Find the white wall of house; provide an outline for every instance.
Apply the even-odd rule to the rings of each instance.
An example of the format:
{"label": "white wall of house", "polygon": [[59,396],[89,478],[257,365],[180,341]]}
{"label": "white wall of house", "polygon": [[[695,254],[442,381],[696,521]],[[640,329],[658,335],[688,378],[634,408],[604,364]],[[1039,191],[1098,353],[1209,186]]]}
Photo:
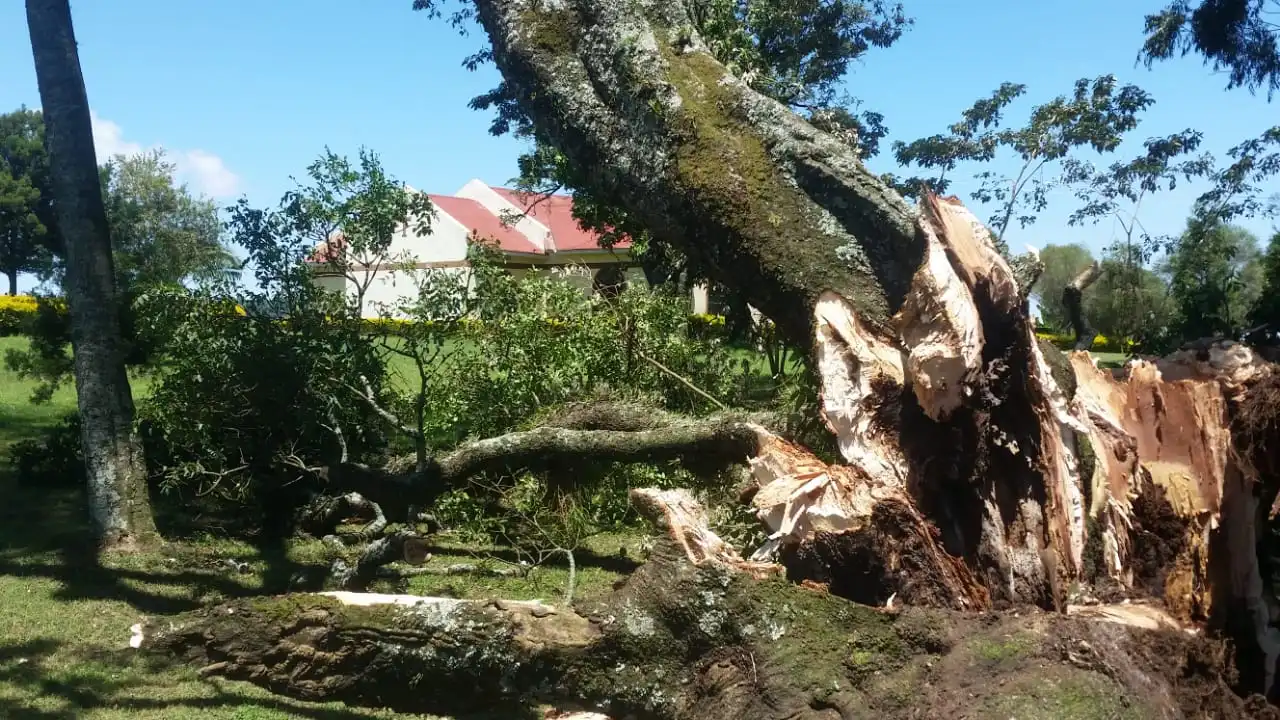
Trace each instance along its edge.
{"label": "white wall of house", "polygon": [[[362,315],[368,319],[383,316],[385,307],[393,316],[402,315],[392,309],[417,295],[421,274],[428,272],[468,273],[467,286],[472,287],[466,262],[471,230],[441,209],[435,214],[429,235],[417,235],[411,227],[405,227],[394,237],[388,254],[396,265],[410,260],[417,267],[411,271],[387,268],[356,272],[361,284],[366,285]],[[510,215],[519,217],[512,226],[536,244],[551,252],[555,250],[550,228],[529,216],[520,217],[519,208],[479,180],[471,180],[454,195],[473,200],[500,218]],[[556,264],[536,271],[569,270],[558,273],[564,280],[588,294],[594,290],[594,277],[598,269]],[[340,276],[318,274],[314,281],[321,287],[353,297],[357,292],[356,282]],[[693,312],[706,312],[708,307],[706,288],[693,288],[692,303]],[[639,267],[630,267],[625,272],[628,284],[634,287],[647,287],[643,272]],[[518,276],[529,271],[512,268],[512,273]],[[543,257],[531,256],[529,260],[537,262]]]}
{"label": "white wall of house", "polygon": [[[354,279],[331,275],[318,275],[315,282],[326,289],[337,292],[345,291],[349,297],[355,298],[359,286],[365,286],[362,317],[375,318],[384,315],[384,310],[394,316],[404,315],[393,309],[416,296],[424,275],[428,273],[441,272],[456,274],[469,273],[466,263],[470,229],[443,212],[437,212],[428,235],[417,235],[410,226],[402,229],[392,240],[388,255],[396,266],[410,261],[415,263],[415,269],[387,268],[351,271]],[[467,278],[468,288],[472,284]]]}

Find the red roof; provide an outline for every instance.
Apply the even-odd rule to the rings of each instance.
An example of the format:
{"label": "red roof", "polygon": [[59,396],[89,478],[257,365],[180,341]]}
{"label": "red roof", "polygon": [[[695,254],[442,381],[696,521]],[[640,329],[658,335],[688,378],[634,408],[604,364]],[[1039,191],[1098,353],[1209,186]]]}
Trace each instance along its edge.
{"label": "red roof", "polygon": [[[599,234],[582,228],[573,216],[573,200],[571,196],[559,195],[544,196],[505,188],[491,188],[502,198],[550,230],[555,251],[566,252],[600,250]],[[503,252],[525,254],[543,254],[547,252],[536,242],[512,225],[504,224],[503,217],[473,199],[444,195],[427,195],[439,212],[457,221],[481,239],[494,239]],[[325,263],[327,249],[341,250],[342,238],[337,234],[330,243],[320,243],[307,261],[313,263]],[[614,247],[618,249],[628,249],[631,245],[630,239],[623,238]]]}
{"label": "red roof", "polygon": [[329,241],[321,242],[314,248],[312,254],[306,258],[306,263],[325,264],[331,262],[335,262],[341,259],[341,254],[345,239],[340,232],[335,232]]}
{"label": "red roof", "polygon": [[503,251],[521,253],[541,253],[541,249],[525,235],[513,227],[504,224],[501,218],[488,210],[474,200],[458,197],[438,195],[428,195],[429,199],[441,212],[450,216],[465,226],[481,238],[496,240]]}
{"label": "red roof", "polygon": [[[534,193],[526,193],[506,188],[494,187],[494,191],[519,208],[528,215],[550,229],[556,250],[567,251],[600,250],[599,234],[582,228],[573,215],[573,200],[571,196],[563,195],[552,195],[548,197]],[[630,248],[630,239],[621,239],[614,247],[620,249]]]}

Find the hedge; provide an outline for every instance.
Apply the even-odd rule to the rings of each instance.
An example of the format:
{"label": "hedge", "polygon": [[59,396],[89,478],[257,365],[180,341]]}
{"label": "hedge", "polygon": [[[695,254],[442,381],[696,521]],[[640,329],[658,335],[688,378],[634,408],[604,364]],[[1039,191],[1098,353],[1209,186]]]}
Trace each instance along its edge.
{"label": "hedge", "polygon": [[37,308],[37,301],[35,297],[28,295],[18,295],[14,296],[2,295],[0,299],[0,337],[25,334],[28,330],[36,314]]}
{"label": "hedge", "polygon": [[[29,332],[37,311],[37,298],[29,295],[0,296],[0,336],[22,335]],[[689,315],[689,330],[694,336],[706,338],[719,337],[725,332],[725,316],[704,313]],[[405,328],[414,321],[391,318],[376,318],[364,321],[372,330],[394,334],[401,328]],[[234,311],[238,315],[243,316],[247,314],[244,308],[237,304]],[[459,322],[465,325],[478,322],[476,320],[464,319]],[[548,322],[553,326],[558,322],[553,319]]]}
{"label": "hedge", "polygon": [[[28,332],[37,311],[37,298],[29,295],[0,296],[0,336],[20,335]],[[689,331],[696,337],[710,338],[722,336],[725,331],[725,319],[723,315],[702,313],[689,315]],[[1099,335],[1094,340],[1091,350],[1095,352],[1126,352],[1132,350],[1134,344],[1132,340],[1124,341]],[[397,328],[406,326],[413,321],[397,319],[380,318],[365,321],[371,328],[384,332],[396,333]],[[1037,337],[1046,340],[1063,349],[1072,349],[1074,342],[1073,335],[1060,334],[1037,329]],[[246,315],[242,307],[236,306],[235,314]],[[477,322],[473,320],[463,320],[463,323]]]}
{"label": "hedge", "polygon": [[[1112,338],[1099,334],[1093,340],[1091,351],[1096,352],[1109,352],[1122,353],[1131,351],[1135,344],[1133,340],[1123,340],[1119,338]],[[1057,347],[1064,350],[1074,349],[1075,335],[1058,334],[1038,331],[1036,334],[1038,338],[1049,341]]]}

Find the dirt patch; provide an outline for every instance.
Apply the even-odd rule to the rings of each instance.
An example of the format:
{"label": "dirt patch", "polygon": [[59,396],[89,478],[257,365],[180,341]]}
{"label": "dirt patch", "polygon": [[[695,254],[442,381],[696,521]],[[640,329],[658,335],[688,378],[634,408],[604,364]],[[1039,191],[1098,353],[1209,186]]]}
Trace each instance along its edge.
{"label": "dirt patch", "polygon": [[1192,521],[1180,515],[1168,499],[1164,487],[1151,483],[1132,502],[1133,521],[1131,566],[1133,570],[1135,587],[1157,598],[1164,597],[1169,576],[1187,546],[1187,537]]}

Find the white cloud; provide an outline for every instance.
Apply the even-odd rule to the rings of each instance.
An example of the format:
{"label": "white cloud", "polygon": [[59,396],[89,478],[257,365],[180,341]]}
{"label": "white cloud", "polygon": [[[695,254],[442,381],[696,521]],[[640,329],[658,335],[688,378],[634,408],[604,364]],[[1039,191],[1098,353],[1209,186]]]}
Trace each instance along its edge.
{"label": "white cloud", "polygon": [[[175,174],[179,180],[186,182],[196,191],[215,198],[227,198],[238,193],[241,179],[230,170],[219,156],[201,149],[181,150],[163,147],[167,159],[176,165]],[[91,119],[95,148],[99,162],[105,162],[108,158],[118,155],[137,155],[149,149],[138,143],[125,138],[122,128],[116,123],[102,118],[91,112]]]}

